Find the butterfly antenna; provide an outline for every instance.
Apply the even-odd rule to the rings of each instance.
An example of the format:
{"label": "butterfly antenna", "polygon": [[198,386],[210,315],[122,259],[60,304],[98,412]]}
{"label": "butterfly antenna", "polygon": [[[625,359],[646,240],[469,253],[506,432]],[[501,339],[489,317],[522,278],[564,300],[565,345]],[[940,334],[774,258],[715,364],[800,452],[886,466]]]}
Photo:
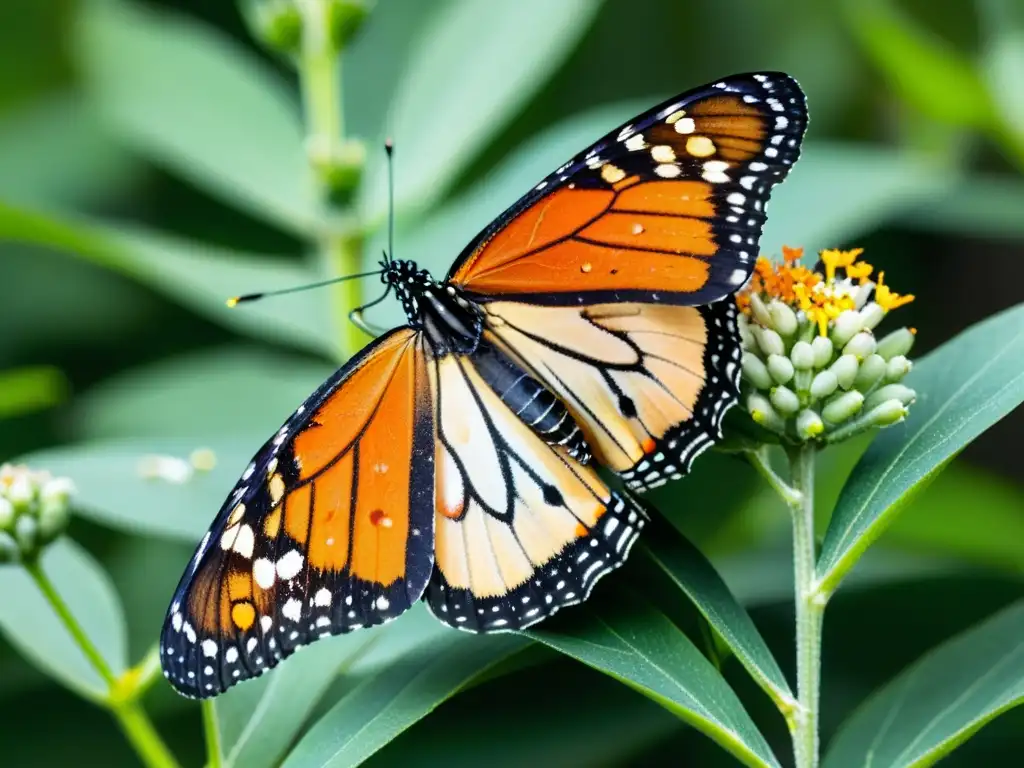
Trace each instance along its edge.
{"label": "butterfly antenna", "polygon": [[268,297],[277,296],[309,290],[337,283],[355,279],[380,275],[383,270],[373,271],[339,277],[317,282],[278,290],[241,295],[228,299],[226,303],[228,307],[234,307],[239,304],[251,302]]}
{"label": "butterfly antenna", "polygon": [[394,144],[392,139],[389,136],[385,141],[385,150],[387,155],[388,173],[388,195],[389,199],[388,208],[388,248],[384,258],[389,262],[393,260],[394,240],[394,220],[395,216],[394,207],[394,163],[393,158]]}

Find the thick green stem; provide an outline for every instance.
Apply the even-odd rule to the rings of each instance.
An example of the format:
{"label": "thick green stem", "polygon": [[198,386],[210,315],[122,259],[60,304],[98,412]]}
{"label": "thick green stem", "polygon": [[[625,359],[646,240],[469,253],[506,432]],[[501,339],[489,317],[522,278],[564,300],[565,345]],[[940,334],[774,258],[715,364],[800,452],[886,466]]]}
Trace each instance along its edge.
{"label": "thick green stem", "polygon": [[[332,189],[327,169],[342,154],[344,145],[344,121],[341,68],[341,54],[331,37],[328,26],[327,5],[323,0],[301,0],[299,5],[303,18],[303,40],[301,54],[297,63],[306,116],[306,147],[323,212],[328,218],[332,212]],[[345,234],[329,227],[328,232],[320,237],[318,247],[322,267],[329,275],[350,275],[360,271],[362,243],[359,235]],[[361,304],[362,295],[360,281],[352,280],[340,283],[332,288],[335,321],[339,336],[342,356],[349,357],[368,341],[366,335],[348,319],[348,313]]]}
{"label": "thick green stem", "polygon": [[819,756],[819,703],[822,625],[825,600],[818,588],[815,576],[814,479],[815,447],[810,444],[790,450],[791,484],[800,495],[799,503],[791,504],[793,528],[796,623],[797,685],[798,707],[791,717],[790,722],[797,768],[817,768]]}
{"label": "thick green stem", "polygon": [[[86,658],[108,686],[109,694],[103,702],[111,711],[125,735],[145,765],[151,768],[177,768],[178,763],[157,732],[145,712],[137,702],[137,697],[148,675],[127,673],[126,678],[118,679],[76,619],[37,559],[24,563],[25,568],[53,609]],[[138,680],[135,686],[126,686],[125,679]],[[146,670],[149,666],[144,662],[139,669]]]}
{"label": "thick green stem", "polygon": [[214,701],[211,699],[207,699],[202,702],[202,715],[207,753],[207,761],[206,768],[221,768],[223,761],[219,729]]}

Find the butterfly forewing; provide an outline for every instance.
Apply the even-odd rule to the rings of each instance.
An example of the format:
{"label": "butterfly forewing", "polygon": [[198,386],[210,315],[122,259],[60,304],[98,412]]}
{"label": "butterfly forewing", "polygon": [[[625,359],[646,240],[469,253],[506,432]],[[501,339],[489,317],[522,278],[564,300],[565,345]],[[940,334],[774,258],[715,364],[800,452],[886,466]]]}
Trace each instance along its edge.
{"label": "butterfly forewing", "polygon": [[409,329],[399,329],[382,338],[344,368],[301,407],[276,436],[259,452],[230,496],[179,585],[163,629],[161,644],[164,672],[179,692],[200,697],[215,695],[236,682],[259,674],[316,638],[382,623],[401,614],[422,595],[433,565],[433,417],[422,338]]}

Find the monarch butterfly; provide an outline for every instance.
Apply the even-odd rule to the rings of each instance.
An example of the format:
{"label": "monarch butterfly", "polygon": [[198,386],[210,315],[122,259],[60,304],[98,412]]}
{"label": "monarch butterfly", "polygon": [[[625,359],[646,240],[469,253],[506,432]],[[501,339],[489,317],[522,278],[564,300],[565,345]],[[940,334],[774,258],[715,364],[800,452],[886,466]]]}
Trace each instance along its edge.
{"label": "monarch butterfly", "polygon": [[806,121],[805,98],[796,82],[781,72],[733,76],[668,100],[607,135],[543,180],[467,245],[442,283],[410,261],[381,261],[381,280],[401,301],[409,323],[377,338],[313,393],[258,452],[221,509],[178,585],[162,629],[161,658],[165,675],[181,694],[206,698],[265,671],[309,641],[392,620],[422,597],[440,622],[475,632],[521,629],[586,598],[601,576],[622,564],[647,517],[628,491],[613,490],[594,470],[600,464],[620,476],[630,490],[642,491],[685,473],[696,455],[718,438],[722,417],[737,397],[739,348],[732,295],[752,272],[769,194],[797,159]]}

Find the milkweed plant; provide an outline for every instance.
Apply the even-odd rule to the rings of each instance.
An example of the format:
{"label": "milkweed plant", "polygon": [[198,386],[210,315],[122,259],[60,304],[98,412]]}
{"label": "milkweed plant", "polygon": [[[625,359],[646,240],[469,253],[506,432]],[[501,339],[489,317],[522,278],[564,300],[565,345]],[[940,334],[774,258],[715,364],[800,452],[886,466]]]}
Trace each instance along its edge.
{"label": "milkweed plant", "polygon": [[[520,656],[529,644],[541,644],[628,685],[706,735],[743,764],[773,768],[791,760],[800,768],[819,765],[823,654],[822,631],[827,605],[855,565],[912,496],[937,475],[957,453],[1024,400],[1024,304],[1003,312],[959,334],[918,361],[911,357],[919,332],[900,323],[900,309],[915,299],[855,250],[822,250],[813,265],[800,249],[785,248],[777,261],[759,257],[749,283],[735,296],[742,358],[740,399],[727,418],[720,450],[750,463],[792,512],[795,689],[756,624],[709,559],[670,524],[646,530],[630,559],[652,565],[671,585],[651,586],[645,570],[629,567],[606,580],[587,603],[520,635],[485,637],[449,632],[411,615],[379,629],[324,641],[265,676],[201,706],[208,766],[243,765],[247,768],[355,765],[372,756],[454,694],[551,656]],[[173,499],[194,501],[216,466],[231,465],[231,456],[215,455],[197,440],[177,457],[152,441],[131,451],[73,446],[62,454],[40,453],[0,468],[0,628],[29,659],[86,699],[109,710],[143,765],[166,768],[180,764],[143,705],[143,694],[160,681],[155,625],[150,649],[135,666],[124,663],[125,649],[103,636],[107,623],[82,620],[96,605],[82,590],[109,595],[100,567],[66,535],[76,512],[131,532],[163,535],[174,522],[148,513]],[[1024,666],[1018,650],[1024,631],[1024,602],[1019,602],[929,652],[846,716],[824,755],[825,766],[919,766],[933,763],[963,743],[989,721],[1024,700]],[[344,133],[339,61],[371,8],[350,0],[255,0],[242,4],[251,30],[264,46],[297,72],[305,108],[306,175],[315,186],[315,210],[294,225],[317,256],[321,273],[355,273],[382,221],[357,205],[368,155],[361,141]],[[199,36],[147,14],[96,7],[90,23],[119,40],[166,42],[182,34],[183,51],[198,45],[208,60],[192,62],[198,71],[223,54]],[[820,456],[854,437],[870,442],[831,510],[815,510],[815,469]],[[760,720],[722,674],[735,659],[785,719],[792,744],[769,743]],[[691,602],[707,632],[693,642],[672,618],[681,594]],[[360,303],[359,283],[351,280],[329,294],[338,319]],[[479,30],[483,4],[469,3],[457,19],[460,29]],[[350,354],[366,339],[344,323],[344,353]],[[537,60],[555,62],[576,38],[560,41]],[[504,76],[481,59],[477,79]],[[58,249],[73,241],[73,224],[62,225]],[[670,488],[685,500],[691,486],[684,479]],[[562,713],[558,733],[573,731],[571,714]],[[716,516],[713,496],[699,504],[702,514]],[[130,487],[131,509],[112,512]],[[17,612],[19,601],[45,606],[33,612]],[[212,514],[222,488],[206,495]],[[561,8],[544,5],[545,23]],[[81,242],[102,242],[95,228]],[[440,166],[428,168],[434,185]],[[616,730],[617,743],[632,738]]]}

